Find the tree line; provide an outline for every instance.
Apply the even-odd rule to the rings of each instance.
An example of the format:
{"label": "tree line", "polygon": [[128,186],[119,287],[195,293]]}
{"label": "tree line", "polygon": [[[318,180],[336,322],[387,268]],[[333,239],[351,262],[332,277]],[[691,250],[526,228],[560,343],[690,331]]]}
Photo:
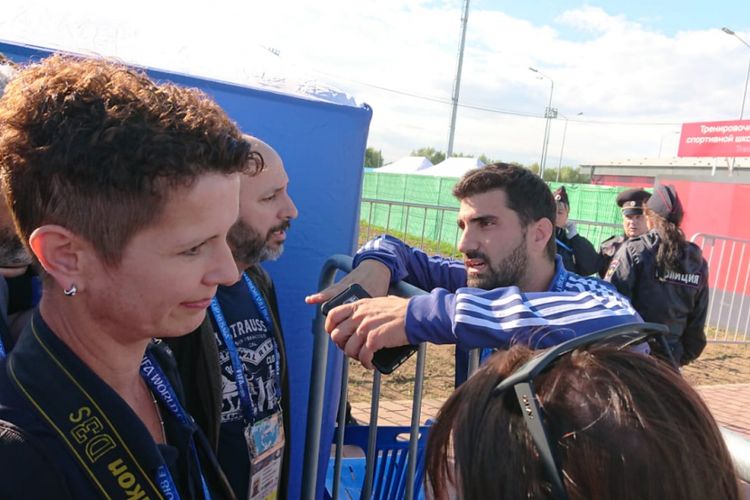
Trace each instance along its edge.
{"label": "tree line", "polygon": [[[590,183],[590,176],[580,172],[579,167],[566,166],[562,166],[560,170],[559,181],[566,184],[577,183]],[[445,160],[446,156],[445,152],[436,149],[432,147],[425,147],[411,151],[410,156],[421,156],[425,157],[433,164],[437,164]],[[382,154],[382,151],[368,146],[365,153],[365,161],[364,166],[368,168],[377,168],[382,167],[384,162]],[[557,178],[557,168],[548,166],[545,171],[543,177],[545,181],[555,181]],[[539,164],[535,162],[529,165],[525,165],[518,162],[511,161],[506,163],[530,169],[530,170],[537,174],[539,170]],[[484,154],[480,154],[477,158],[486,164],[490,164],[504,161],[501,159],[492,159]],[[460,153],[453,153],[452,157],[476,157],[472,154],[465,154]]]}

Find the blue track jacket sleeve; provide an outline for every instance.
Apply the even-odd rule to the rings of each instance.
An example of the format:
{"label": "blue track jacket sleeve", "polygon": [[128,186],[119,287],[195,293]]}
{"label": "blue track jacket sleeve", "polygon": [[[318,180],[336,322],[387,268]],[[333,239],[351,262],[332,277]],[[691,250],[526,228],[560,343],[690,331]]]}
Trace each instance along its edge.
{"label": "blue track jacket sleeve", "polygon": [[492,290],[484,290],[473,288],[460,288],[454,294],[444,289],[435,289],[430,294],[411,298],[408,306],[406,318],[406,332],[409,342],[414,345],[426,341],[438,344],[454,343],[466,349],[479,348],[507,349],[513,343],[523,343],[535,348],[545,348],[583,334],[618,325],[643,322],[641,318],[626,299],[614,291],[604,287],[593,290],[554,292],[521,293],[517,287],[505,287]]}
{"label": "blue track jacket sleeve", "polygon": [[369,241],[363,245],[354,257],[353,266],[355,267],[365,259],[374,259],[384,264],[391,270],[391,284],[403,280],[424,290],[431,290],[438,287],[453,291],[466,286],[467,275],[463,262],[457,260],[435,256],[431,257],[422,251],[411,247],[402,241],[390,235],[383,235]]}

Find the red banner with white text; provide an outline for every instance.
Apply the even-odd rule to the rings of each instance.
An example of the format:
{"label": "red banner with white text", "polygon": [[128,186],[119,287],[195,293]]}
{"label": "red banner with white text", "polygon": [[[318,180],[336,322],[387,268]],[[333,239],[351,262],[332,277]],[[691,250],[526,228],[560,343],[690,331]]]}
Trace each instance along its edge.
{"label": "red banner with white text", "polygon": [[750,157],[750,120],[737,120],[731,121],[688,123],[683,123],[678,152],[678,157]]}

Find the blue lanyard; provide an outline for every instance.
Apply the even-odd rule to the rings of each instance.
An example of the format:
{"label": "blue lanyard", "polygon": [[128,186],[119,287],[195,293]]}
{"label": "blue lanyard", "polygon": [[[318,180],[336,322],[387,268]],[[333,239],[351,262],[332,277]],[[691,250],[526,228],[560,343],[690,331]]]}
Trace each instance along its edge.
{"label": "blue lanyard", "polygon": [[[228,352],[231,361],[235,382],[237,386],[244,418],[249,425],[254,422],[256,413],[254,404],[250,395],[249,386],[237,348],[216,296],[211,301],[211,311]],[[266,326],[267,331],[271,333],[274,351],[276,376],[275,393],[277,404],[280,402],[281,394],[279,379],[280,375],[280,358],[277,345],[273,336],[273,323],[266,303],[258,289],[249,277],[244,273],[242,275],[250,295]]]}
{"label": "blue lanyard", "polygon": [[[158,364],[152,357],[150,353],[146,353],[142,361],[140,370],[142,376],[153,392],[171,413],[179,420],[182,425],[189,427],[194,427],[193,419],[189,416],[180,403],[169,381]],[[167,499],[179,500],[179,494],[173,479],[166,465],[162,464],[157,470],[157,484]],[[194,440],[191,436],[190,447],[200,478],[203,491],[204,499],[210,500],[211,496],[203,473]]]}

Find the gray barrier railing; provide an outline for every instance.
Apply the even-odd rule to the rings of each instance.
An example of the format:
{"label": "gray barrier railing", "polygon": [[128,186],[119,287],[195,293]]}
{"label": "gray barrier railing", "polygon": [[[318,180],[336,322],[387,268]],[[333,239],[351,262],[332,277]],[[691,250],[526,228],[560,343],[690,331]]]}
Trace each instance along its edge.
{"label": "gray barrier railing", "polygon": [[[329,454],[330,444],[321,442],[325,393],[326,368],[330,342],[328,334],[324,330],[324,319],[318,307],[313,325],[314,340],[313,345],[310,394],[308,404],[308,416],[302,482],[302,498],[311,500],[315,498],[318,476],[318,466],[322,444]],[[426,349],[424,343],[418,347],[407,465],[405,499],[412,500],[419,433]],[[366,474],[362,492],[362,498],[371,498],[376,457],[377,422],[380,392],[380,373],[374,370],[366,463]],[[322,290],[333,284],[337,271],[351,272],[352,258],[344,255],[337,255],[330,258],[323,266],[318,288]],[[333,489],[333,499],[338,498],[345,425],[337,426]],[[345,356],[341,367],[342,375],[338,413],[338,422],[345,422],[348,378],[348,360]],[[402,282],[392,287],[390,292],[403,297],[425,294],[423,290]]]}
{"label": "gray barrier railing", "polygon": [[707,314],[707,340],[713,342],[750,344],[750,271],[750,240],[701,233],[697,233],[690,239],[700,247],[711,271],[709,278],[709,304]]}
{"label": "gray barrier railing", "polygon": [[458,253],[457,248],[460,235],[456,222],[458,208],[434,205],[390,201],[362,198],[360,216],[368,225],[359,233],[366,241],[380,233],[374,234],[373,226],[403,238],[408,236],[412,245],[429,252],[447,255],[454,255]]}
{"label": "gray barrier railing", "polygon": [[[449,256],[454,256],[460,253],[457,248],[460,234],[456,221],[459,208],[453,207],[362,198],[360,218],[367,223],[360,232],[365,242],[377,235],[372,227],[377,227],[382,231],[393,233],[400,237],[408,237],[410,244],[428,253],[434,253]],[[622,233],[622,225],[618,224],[575,219],[579,233],[593,243],[597,248],[599,243],[613,235]]]}

